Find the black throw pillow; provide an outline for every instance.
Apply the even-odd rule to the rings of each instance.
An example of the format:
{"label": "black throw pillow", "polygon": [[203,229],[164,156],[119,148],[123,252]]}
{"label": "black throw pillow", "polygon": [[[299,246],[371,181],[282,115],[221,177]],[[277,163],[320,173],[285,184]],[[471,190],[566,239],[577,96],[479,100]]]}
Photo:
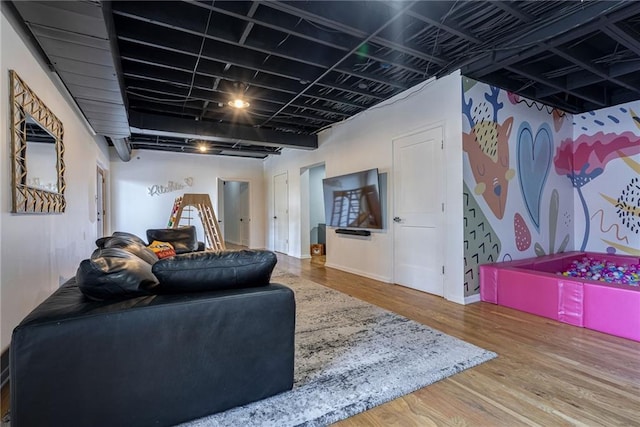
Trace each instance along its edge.
{"label": "black throw pillow", "polygon": [[272,272],[277,262],[276,255],[272,252],[264,250],[244,250],[240,251],[206,252],[199,252],[180,255],[160,260],[152,266],[152,271],[160,282],[156,292],[180,292],[201,291],[264,286],[269,284]]}
{"label": "black throw pillow", "polygon": [[80,289],[87,297],[97,300],[103,300],[150,295],[152,290],[158,285],[158,279],[153,275],[150,264],[131,253],[121,248],[108,248],[95,251],[91,259],[82,260],[76,274],[76,281]]}
{"label": "black throw pillow", "polygon": [[129,238],[139,244],[143,246],[147,245],[145,241],[136,235],[131,233],[125,232],[117,231],[112,233],[112,236],[117,237],[125,237]]}
{"label": "black throw pillow", "polygon": [[178,255],[179,254],[198,251],[198,244],[195,226],[186,226],[186,227],[159,229],[148,229],[146,232],[147,238],[150,243],[154,241],[167,242],[171,244]]}
{"label": "black throw pillow", "polygon": [[104,245],[107,240],[113,237],[127,237],[136,242],[146,247],[146,242],[136,235],[131,233],[117,231],[112,234],[112,236],[108,236],[102,237],[96,240],[96,246],[99,248],[104,248]]}
{"label": "black throw pillow", "polygon": [[104,241],[103,246],[104,249],[113,248],[121,248],[137,256],[150,264],[153,264],[158,261],[157,255],[150,249],[143,244],[139,243],[138,239],[134,237],[123,235],[114,235]]}

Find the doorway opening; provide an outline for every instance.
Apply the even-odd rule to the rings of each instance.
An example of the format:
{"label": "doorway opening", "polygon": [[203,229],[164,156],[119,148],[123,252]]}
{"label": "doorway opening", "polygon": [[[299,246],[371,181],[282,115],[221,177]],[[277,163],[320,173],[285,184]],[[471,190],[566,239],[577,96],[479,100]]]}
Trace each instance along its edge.
{"label": "doorway opening", "polygon": [[217,216],[221,231],[225,244],[228,249],[245,249],[250,247],[250,225],[251,221],[250,212],[250,182],[245,180],[238,180],[218,179],[218,209]]}
{"label": "doorway opening", "polygon": [[324,263],[327,249],[325,213],[324,208],[323,185],[322,181],[326,176],[326,171],[325,164],[323,163],[307,167],[301,168],[301,257],[306,258],[311,257],[312,261]]}
{"label": "doorway opening", "polygon": [[273,222],[273,250],[281,253],[288,254],[289,250],[289,231],[288,190],[288,173],[284,172],[273,176]]}

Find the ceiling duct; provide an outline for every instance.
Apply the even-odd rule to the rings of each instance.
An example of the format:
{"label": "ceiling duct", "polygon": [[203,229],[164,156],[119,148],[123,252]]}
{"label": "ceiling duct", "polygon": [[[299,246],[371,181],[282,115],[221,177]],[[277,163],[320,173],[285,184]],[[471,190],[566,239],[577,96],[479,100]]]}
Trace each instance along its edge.
{"label": "ceiling duct", "polygon": [[128,138],[112,138],[112,143],[118,155],[122,161],[127,162],[131,159],[131,153],[132,149],[130,144]]}
{"label": "ceiling duct", "polygon": [[60,77],[95,132],[115,140],[130,137],[128,118],[117,70],[118,64],[114,58],[112,43],[109,36],[112,26],[105,16],[111,19],[111,11],[103,11],[103,4],[98,1],[83,1],[79,2],[63,1],[57,2],[15,1],[13,4],[41,47],[53,69]]}

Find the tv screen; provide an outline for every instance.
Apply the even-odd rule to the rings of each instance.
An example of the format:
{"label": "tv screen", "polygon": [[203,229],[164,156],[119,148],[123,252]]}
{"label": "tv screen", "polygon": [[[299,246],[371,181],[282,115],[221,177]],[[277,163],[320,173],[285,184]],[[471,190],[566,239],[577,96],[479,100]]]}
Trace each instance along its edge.
{"label": "tv screen", "polygon": [[327,226],[354,228],[383,229],[381,202],[380,204],[379,178],[377,168],[358,172],[323,179],[323,189],[325,212],[325,218]]}

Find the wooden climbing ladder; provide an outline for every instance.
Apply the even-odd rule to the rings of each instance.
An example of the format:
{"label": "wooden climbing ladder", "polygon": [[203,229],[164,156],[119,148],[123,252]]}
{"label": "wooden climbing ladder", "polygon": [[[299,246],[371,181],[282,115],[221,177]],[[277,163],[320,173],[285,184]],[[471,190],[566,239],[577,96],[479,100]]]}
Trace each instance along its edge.
{"label": "wooden climbing ladder", "polygon": [[225,250],[226,248],[211,202],[210,198],[208,194],[200,194],[186,193],[182,196],[180,196],[175,199],[168,224],[168,228],[178,228],[185,208],[193,207],[197,210],[204,229],[206,240],[205,245],[207,249],[217,251]]}

